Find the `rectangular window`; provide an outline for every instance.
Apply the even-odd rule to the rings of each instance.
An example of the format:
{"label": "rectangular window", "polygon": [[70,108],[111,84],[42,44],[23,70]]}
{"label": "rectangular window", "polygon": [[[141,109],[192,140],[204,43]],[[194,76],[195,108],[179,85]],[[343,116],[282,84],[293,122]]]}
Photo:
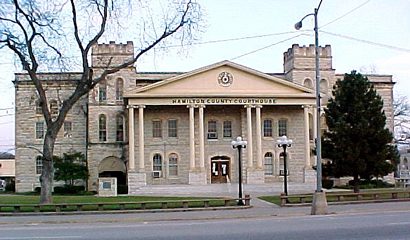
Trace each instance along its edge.
{"label": "rectangular window", "polygon": [[71,138],[72,134],[72,122],[70,121],[65,121],[64,124],[63,129],[64,127],[63,131],[64,129],[64,138]]}
{"label": "rectangular window", "polygon": [[207,138],[210,139],[218,139],[217,128],[217,122],[213,120],[209,121],[208,122],[208,127]]}
{"label": "rectangular window", "polygon": [[231,138],[232,136],[232,122],[230,121],[224,121],[223,124],[223,137],[226,138]]}
{"label": "rectangular window", "polygon": [[124,123],[123,116],[119,115],[116,118],[116,141],[119,142],[123,142],[124,140]]}
{"label": "rectangular window", "polygon": [[153,120],[152,123],[152,133],[154,138],[162,138],[162,121],[160,120]]}
{"label": "rectangular window", "polygon": [[169,119],[168,122],[168,137],[175,137],[173,138],[177,137],[177,120],[175,119]]}
{"label": "rectangular window", "polygon": [[265,121],[264,119],[263,126],[263,136],[266,137],[273,137],[273,135],[272,120],[268,119],[266,119]]}
{"label": "rectangular window", "polygon": [[103,114],[102,113],[99,117],[99,140],[100,142],[104,142],[107,141],[107,133],[106,116]]}
{"label": "rectangular window", "polygon": [[44,122],[36,122],[36,124],[35,135],[36,139],[43,139],[44,137]]}
{"label": "rectangular window", "polygon": [[119,78],[118,80],[117,78],[116,91],[116,100],[118,101],[122,101],[123,99],[123,86],[124,84],[123,79]]}
{"label": "rectangular window", "polygon": [[265,170],[265,175],[273,175],[273,154],[271,152],[267,152],[269,153],[266,153],[264,157],[265,163],[264,162]]}
{"label": "rectangular window", "polygon": [[43,166],[42,158],[43,157],[39,156],[36,158],[36,174],[42,174]]}
{"label": "rectangular window", "polygon": [[278,122],[278,135],[281,136],[287,136],[287,119],[280,119]]}
{"label": "rectangular window", "polygon": [[107,100],[107,85],[105,80],[102,80],[99,84],[99,101],[102,102]]}
{"label": "rectangular window", "polygon": [[169,176],[177,176],[178,174],[178,156],[175,154],[171,154],[169,157]]}

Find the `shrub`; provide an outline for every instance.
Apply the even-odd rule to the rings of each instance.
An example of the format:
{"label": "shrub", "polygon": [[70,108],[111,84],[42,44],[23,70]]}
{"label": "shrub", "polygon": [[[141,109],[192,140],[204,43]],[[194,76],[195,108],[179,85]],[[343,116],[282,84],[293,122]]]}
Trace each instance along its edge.
{"label": "shrub", "polygon": [[54,187],[54,193],[57,194],[77,194],[85,190],[84,186],[79,186],[63,185],[65,186],[60,186]]}
{"label": "shrub", "polygon": [[328,179],[324,179],[323,178],[322,183],[323,188],[329,189],[333,188],[334,184],[334,180]]}
{"label": "shrub", "polygon": [[127,194],[128,192],[128,186],[126,185],[117,185],[117,193],[120,194]]}
{"label": "shrub", "polygon": [[10,192],[15,192],[15,186],[14,182],[12,183],[8,183],[5,188],[5,191]]}

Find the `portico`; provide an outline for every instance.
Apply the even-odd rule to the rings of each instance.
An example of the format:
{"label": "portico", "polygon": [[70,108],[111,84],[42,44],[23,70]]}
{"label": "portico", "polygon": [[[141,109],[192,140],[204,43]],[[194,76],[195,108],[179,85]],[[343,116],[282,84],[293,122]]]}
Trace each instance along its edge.
{"label": "portico", "polygon": [[[297,182],[305,182],[305,170],[311,170],[309,131],[309,108],[304,107],[314,105],[315,98],[312,90],[290,82],[270,76],[228,61],[219,63],[138,89],[127,94],[129,150],[128,159],[128,184],[130,194],[134,188],[148,184],[167,184],[177,183],[197,185],[209,184],[217,181],[214,179],[227,179],[219,181],[237,181],[236,163],[233,157],[235,153],[230,146],[230,141],[237,136],[242,136],[249,143],[243,154],[243,168],[246,183],[255,184],[273,181],[280,181],[279,171],[281,157],[279,151],[273,147],[277,137],[285,132],[294,138],[296,147],[292,150],[290,168],[293,169],[290,178]],[[169,154],[177,157],[177,164],[170,166]],[[175,175],[174,168],[178,169]]]}

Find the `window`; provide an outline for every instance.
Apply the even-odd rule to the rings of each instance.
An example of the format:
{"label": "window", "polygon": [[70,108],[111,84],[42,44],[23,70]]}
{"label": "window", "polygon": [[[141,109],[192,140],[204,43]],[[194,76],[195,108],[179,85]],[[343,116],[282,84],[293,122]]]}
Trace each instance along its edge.
{"label": "window", "polygon": [[303,85],[308,88],[314,89],[313,88],[313,84],[311,79],[307,78],[304,80],[304,81]]}
{"label": "window", "polygon": [[154,138],[162,138],[162,121],[160,120],[153,120],[152,123],[152,131],[153,131],[152,133]]}
{"label": "window", "polygon": [[153,156],[153,171],[162,171],[162,156],[158,153]]}
{"label": "window", "polygon": [[36,159],[36,165],[35,170],[36,168],[36,174],[42,174],[43,168],[42,156],[37,156]]}
{"label": "window", "polygon": [[106,121],[106,116],[103,114],[102,113],[99,117],[99,141],[104,142],[107,140],[107,136]]}
{"label": "window", "polygon": [[36,139],[43,139],[44,137],[44,122],[36,122],[36,124],[35,135]]}
{"label": "window", "polygon": [[281,136],[285,136],[283,135],[287,136],[287,119],[280,119],[278,122],[278,135]]}
{"label": "window", "polygon": [[99,101],[102,102],[107,100],[107,84],[105,80],[102,80],[99,84]]}
{"label": "window", "polygon": [[223,124],[223,137],[226,138],[231,138],[232,136],[232,122],[230,121],[224,121]]}
{"label": "window", "polygon": [[36,103],[36,109],[35,107],[36,114],[42,114],[42,108],[40,102],[41,104],[40,100],[37,100]]}
{"label": "window", "polygon": [[64,124],[63,128],[64,132],[64,138],[71,138],[72,134],[72,122],[70,121],[65,121]]}
{"label": "window", "polygon": [[272,120],[270,119],[265,119],[263,123],[263,136],[266,137],[273,137],[273,135]]}
{"label": "window", "polygon": [[124,123],[123,116],[121,115],[117,115],[116,118],[116,141],[119,142],[123,142],[124,140]]}
{"label": "window", "polygon": [[50,100],[50,113],[53,117],[54,116],[58,115],[59,108],[58,110],[58,104],[56,100]]}
{"label": "window", "polygon": [[217,129],[217,122],[213,120],[209,121],[208,122],[208,129],[207,138],[210,139],[216,139],[218,138]]}
{"label": "window", "polygon": [[177,137],[177,120],[175,119],[169,119],[168,122],[168,137]]}
{"label": "window", "polygon": [[123,99],[123,91],[124,83],[122,78],[118,78],[116,82],[116,100],[118,101],[122,101]]}
{"label": "window", "polygon": [[264,167],[265,171],[265,175],[273,175],[273,154],[271,152],[267,152],[264,157],[265,162],[264,163],[265,169]]}
{"label": "window", "polygon": [[[282,151],[279,156],[279,169],[284,172],[284,154]],[[287,152],[286,156],[288,157],[286,159],[287,171],[289,175],[289,155]]]}
{"label": "window", "polygon": [[169,176],[177,176],[178,174],[178,158],[177,154],[173,153],[169,155]]}

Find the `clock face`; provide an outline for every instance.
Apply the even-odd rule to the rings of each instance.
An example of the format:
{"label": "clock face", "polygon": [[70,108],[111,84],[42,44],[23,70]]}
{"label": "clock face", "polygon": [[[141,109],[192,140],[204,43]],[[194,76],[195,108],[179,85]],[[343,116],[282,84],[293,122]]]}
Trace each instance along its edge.
{"label": "clock face", "polygon": [[231,85],[233,81],[233,77],[232,74],[231,74],[227,72],[221,72],[218,77],[218,81],[219,85],[224,86],[222,87],[227,87]]}

